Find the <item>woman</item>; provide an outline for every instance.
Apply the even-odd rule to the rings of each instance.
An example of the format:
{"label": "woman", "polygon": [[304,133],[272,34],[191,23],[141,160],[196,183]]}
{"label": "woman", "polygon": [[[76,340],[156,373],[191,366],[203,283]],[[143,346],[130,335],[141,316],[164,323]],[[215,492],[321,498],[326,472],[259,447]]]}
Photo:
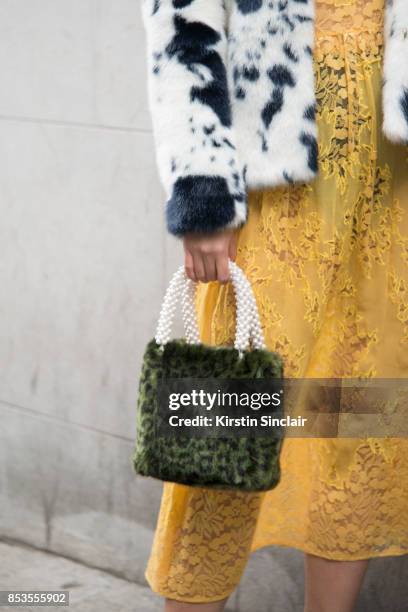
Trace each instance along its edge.
{"label": "woman", "polygon": [[[228,280],[228,257],[235,259],[248,275],[256,295],[268,348],[278,352],[285,358],[285,374],[290,377],[377,377],[402,378],[408,376],[408,147],[392,143],[382,133],[381,100],[385,0],[316,0],[313,60],[318,136],[318,172],[314,181],[294,181],[249,191],[247,223],[206,232],[183,232],[187,276],[201,282],[197,293],[203,341],[212,344],[230,343],[234,334],[234,296]],[[274,490],[260,494],[213,491],[166,483],[153,547],[146,574],[151,588],[166,598],[166,612],[197,610],[216,612],[223,610],[228,596],[238,584],[251,552],[267,545],[291,546],[305,552],[305,612],[352,612],[370,558],[408,553],[408,440],[401,438],[286,439],[281,456],[282,480]],[[243,12],[257,9],[263,2],[241,2]],[[192,2],[176,1],[173,5],[186,6]],[[237,87],[236,96],[244,95]]]}

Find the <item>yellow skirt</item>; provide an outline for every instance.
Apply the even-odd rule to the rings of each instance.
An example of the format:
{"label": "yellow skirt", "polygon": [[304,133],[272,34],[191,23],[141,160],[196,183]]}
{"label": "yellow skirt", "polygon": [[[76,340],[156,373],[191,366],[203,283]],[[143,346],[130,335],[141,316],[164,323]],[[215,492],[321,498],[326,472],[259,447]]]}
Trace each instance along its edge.
{"label": "yellow skirt", "polygon": [[[408,377],[408,148],[389,143],[381,133],[381,108],[382,38],[379,30],[362,36],[358,33],[322,35],[316,40],[315,61],[319,139],[319,178],[312,184],[302,184],[249,193],[249,221],[238,233],[238,263],[246,271],[256,295],[268,347],[284,356],[287,377]],[[269,545],[290,546],[328,559],[347,560],[408,554],[408,440],[403,438],[284,439],[281,458],[282,478],[275,490],[258,494],[206,490],[166,483],[146,577],[153,590],[172,599],[194,602],[209,602],[227,597],[237,586],[251,551]],[[213,282],[199,287],[198,303],[203,341],[210,344],[230,343],[234,336],[235,316],[232,286]]]}

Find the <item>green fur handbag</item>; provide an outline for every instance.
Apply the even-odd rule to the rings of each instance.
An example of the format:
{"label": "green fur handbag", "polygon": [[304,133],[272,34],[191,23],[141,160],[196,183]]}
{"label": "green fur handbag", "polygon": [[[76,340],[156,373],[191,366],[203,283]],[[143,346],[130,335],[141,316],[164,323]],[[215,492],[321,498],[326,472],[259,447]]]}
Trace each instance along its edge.
{"label": "green fur handbag", "polygon": [[[222,489],[236,489],[248,491],[264,491],[274,488],[280,481],[280,452],[283,439],[272,436],[199,437],[182,434],[175,436],[166,436],[159,433],[157,425],[162,416],[163,409],[158,400],[158,382],[168,379],[210,378],[223,379],[283,379],[283,361],[279,355],[266,349],[255,299],[250,284],[243,272],[234,262],[230,261],[229,266],[236,302],[236,334],[234,346],[208,346],[200,342],[195,305],[196,284],[185,275],[184,267],[180,268],[173,277],[167,290],[161,311],[156,335],[148,344],[145,351],[140,379],[136,418],[136,443],[132,458],[134,470],[140,475],[186,485]],[[186,338],[170,340],[170,332],[179,296],[182,300],[182,310]]]}

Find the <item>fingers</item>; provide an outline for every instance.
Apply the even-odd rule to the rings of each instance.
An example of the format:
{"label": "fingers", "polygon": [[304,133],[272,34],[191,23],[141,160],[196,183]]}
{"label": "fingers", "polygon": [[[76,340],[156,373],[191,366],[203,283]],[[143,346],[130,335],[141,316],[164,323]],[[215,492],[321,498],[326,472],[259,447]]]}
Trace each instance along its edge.
{"label": "fingers", "polygon": [[205,270],[202,253],[198,251],[194,251],[193,254],[193,259],[195,275],[197,281],[206,282]]}
{"label": "fingers", "polygon": [[235,261],[237,253],[237,238],[236,233],[229,230],[224,232],[218,232],[212,235],[194,234],[186,235],[183,240],[185,255],[185,268],[186,274],[192,281],[196,282],[200,281],[204,283],[214,281],[218,281],[224,284],[228,282],[229,278],[229,260]]}
{"label": "fingers", "polygon": [[203,261],[205,272],[205,282],[209,282],[212,281],[217,280],[217,275],[216,258],[213,254],[208,255],[204,254],[203,257]]}
{"label": "fingers", "polygon": [[198,279],[196,277],[193,258],[192,254],[189,250],[185,249],[185,270],[187,277],[191,279],[192,281],[197,282]]}
{"label": "fingers", "polygon": [[229,258],[227,254],[216,257],[216,278],[220,283],[225,284],[229,281]]}
{"label": "fingers", "polygon": [[[210,254],[203,254],[199,252],[192,252],[191,257],[193,270],[191,275],[187,273],[192,280],[206,283],[212,281],[219,280],[218,275],[218,270],[215,256]],[[227,265],[228,267],[228,259],[226,256]]]}

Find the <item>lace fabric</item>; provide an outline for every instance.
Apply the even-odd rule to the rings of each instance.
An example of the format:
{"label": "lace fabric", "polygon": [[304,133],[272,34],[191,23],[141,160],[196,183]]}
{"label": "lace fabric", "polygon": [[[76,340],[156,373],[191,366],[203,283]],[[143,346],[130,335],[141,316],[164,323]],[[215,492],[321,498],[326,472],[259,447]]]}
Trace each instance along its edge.
{"label": "lace fabric", "polygon": [[[383,52],[382,25],[384,0],[317,0],[315,66],[319,144],[319,177],[314,183],[250,192],[249,221],[238,233],[238,265],[244,268],[254,288],[268,347],[283,354],[287,377],[408,377],[408,148],[388,143],[381,133],[381,67]],[[152,588],[166,597],[193,602],[209,602],[228,596],[238,583],[251,551],[267,545],[291,546],[329,559],[346,560],[408,554],[408,439],[400,438],[287,439],[282,444],[282,481],[274,490],[261,494],[213,491],[165,483],[157,528],[146,576]],[[210,344],[231,344],[235,331],[235,306],[232,286],[209,283],[198,288],[198,302],[202,340]]]}
{"label": "lace fabric", "polygon": [[383,47],[384,37],[383,31],[384,19],[384,8],[385,0],[316,0],[315,39],[315,57],[317,62],[321,62],[324,57],[329,67],[347,57],[349,48],[354,48],[359,54],[359,59],[376,62]]}
{"label": "lace fabric", "polygon": [[369,31],[378,31],[382,29],[383,25],[385,0],[315,0],[316,12],[315,24],[318,38],[322,32],[327,33],[338,33],[345,34],[349,32],[360,32],[364,34]]}

